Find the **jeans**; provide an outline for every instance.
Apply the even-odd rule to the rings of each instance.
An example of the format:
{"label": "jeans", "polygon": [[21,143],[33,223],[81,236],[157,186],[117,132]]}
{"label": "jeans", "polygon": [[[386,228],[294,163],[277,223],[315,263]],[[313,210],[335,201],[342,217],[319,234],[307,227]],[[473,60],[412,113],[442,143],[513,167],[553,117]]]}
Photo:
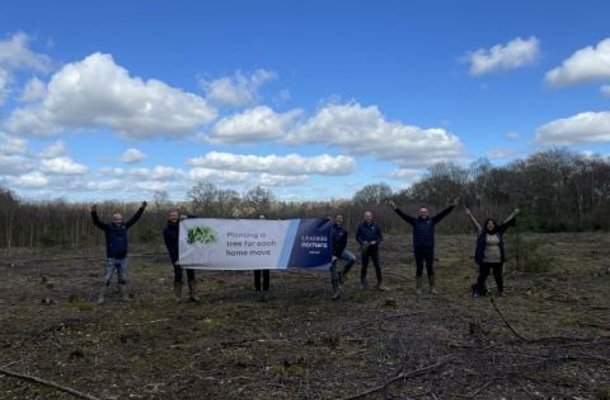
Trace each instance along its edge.
{"label": "jeans", "polygon": [[427,274],[429,277],[434,275],[433,265],[434,259],[434,253],[433,249],[414,249],[414,255],[416,266],[416,277],[421,277],[423,274],[424,263],[426,268]]}
{"label": "jeans", "polygon": [[366,278],[369,259],[372,259],[373,263],[376,273],[377,280],[381,282],[382,276],[380,262],[379,254],[379,250],[377,245],[369,245],[366,250],[361,252],[362,263],[361,274],[361,282],[365,282]]}
{"label": "jeans", "polygon": [[103,278],[106,285],[109,285],[115,268],[117,272],[118,284],[126,284],[126,276],[127,258],[107,258],[105,266],[104,276]]}

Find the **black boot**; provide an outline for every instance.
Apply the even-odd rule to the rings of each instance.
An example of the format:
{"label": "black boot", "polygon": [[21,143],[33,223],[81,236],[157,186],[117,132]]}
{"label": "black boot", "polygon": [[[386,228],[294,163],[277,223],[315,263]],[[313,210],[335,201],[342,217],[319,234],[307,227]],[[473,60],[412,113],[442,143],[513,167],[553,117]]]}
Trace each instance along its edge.
{"label": "black boot", "polygon": [[333,301],[336,300],[340,299],[341,295],[341,293],[339,287],[339,281],[335,279],[333,280],[332,281],[332,286],[333,292],[332,299]]}

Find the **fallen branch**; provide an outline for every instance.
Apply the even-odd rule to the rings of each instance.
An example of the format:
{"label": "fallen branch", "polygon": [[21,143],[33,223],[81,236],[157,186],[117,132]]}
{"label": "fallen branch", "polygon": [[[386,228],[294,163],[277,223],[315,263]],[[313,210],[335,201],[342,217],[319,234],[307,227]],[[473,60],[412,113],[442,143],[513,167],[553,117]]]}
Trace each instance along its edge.
{"label": "fallen branch", "polygon": [[73,396],[90,400],[102,400],[96,397],[76,390],[56,383],[51,381],[46,380],[36,377],[24,374],[17,373],[0,367],[0,373],[9,376],[14,377],[28,381],[52,387],[60,391],[73,395]]}
{"label": "fallen branch", "polygon": [[126,323],[123,325],[128,326],[140,326],[144,325],[151,324],[168,321],[171,319],[169,318],[161,318],[163,319],[159,319],[142,322],[134,323]]}
{"label": "fallen branch", "polygon": [[361,398],[382,390],[389,386],[391,384],[397,381],[429,373],[454,360],[460,356],[456,355],[453,355],[440,360],[434,364],[426,367],[409,372],[403,372],[389,379],[384,383],[368,390],[357,394],[342,398],[341,400],[351,400]]}
{"label": "fallen branch", "polygon": [[494,308],[497,312],[509,330],[518,338],[526,342],[530,342],[531,341],[520,334],[515,330],[504,316],[500,309],[498,307],[493,297],[492,296],[491,301],[491,302]]}

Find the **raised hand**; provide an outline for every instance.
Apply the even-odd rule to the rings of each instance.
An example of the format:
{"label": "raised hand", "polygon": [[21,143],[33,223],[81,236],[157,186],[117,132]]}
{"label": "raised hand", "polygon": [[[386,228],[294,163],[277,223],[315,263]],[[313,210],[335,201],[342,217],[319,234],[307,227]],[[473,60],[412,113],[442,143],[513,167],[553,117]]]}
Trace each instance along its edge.
{"label": "raised hand", "polygon": [[145,202],[144,200],[141,204],[141,208],[146,208],[147,204],[146,200]]}
{"label": "raised hand", "polygon": [[93,212],[97,212],[97,204],[96,206],[95,204],[91,206],[90,210]]}

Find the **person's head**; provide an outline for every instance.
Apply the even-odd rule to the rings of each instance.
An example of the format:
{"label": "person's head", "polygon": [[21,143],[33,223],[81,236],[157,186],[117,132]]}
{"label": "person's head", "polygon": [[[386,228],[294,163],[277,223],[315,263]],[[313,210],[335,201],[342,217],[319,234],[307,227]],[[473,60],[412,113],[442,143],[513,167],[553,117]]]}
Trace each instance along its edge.
{"label": "person's head", "polygon": [[336,215],[335,213],[334,220],[335,224],[339,226],[342,226],[343,222],[343,215],[341,213],[337,213]]}
{"label": "person's head", "polygon": [[371,223],[373,219],[373,213],[370,211],[365,211],[363,215],[363,220],[367,223]]}
{"label": "person's head", "polygon": [[497,225],[496,221],[495,220],[491,218],[487,218],[484,224],[484,228],[487,232],[491,233],[495,232]]}
{"label": "person's head", "polygon": [[427,207],[423,206],[421,206],[418,211],[418,217],[425,220],[426,219],[428,219],[429,215],[429,213]]}
{"label": "person's head", "polygon": [[178,210],[173,209],[168,212],[168,217],[167,215],[168,222],[173,223],[178,223],[180,217],[179,214]]}
{"label": "person's head", "polygon": [[123,224],[123,218],[122,214],[118,212],[114,212],[111,217],[112,224],[119,226]]}

